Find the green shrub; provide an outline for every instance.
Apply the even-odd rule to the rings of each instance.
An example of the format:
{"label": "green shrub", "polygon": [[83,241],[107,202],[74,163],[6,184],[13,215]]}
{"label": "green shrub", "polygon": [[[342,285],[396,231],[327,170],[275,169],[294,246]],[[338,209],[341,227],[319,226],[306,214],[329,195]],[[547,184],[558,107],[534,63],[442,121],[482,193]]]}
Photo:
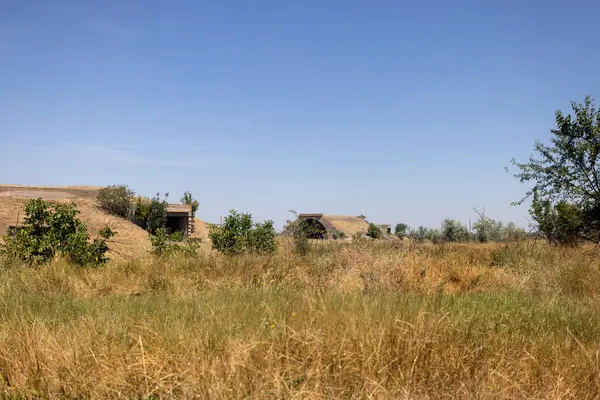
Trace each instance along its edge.
{"label": "green shrub", "polygon": [[25,207],[25,213],[24,224],[12,235],[7,235],[4,239],[5,244],[0,247],[4,255],[10,259],[23,261],[31,265],[37,265],[49,262],[60,252],[77,265],[100,265],[109,261],[105,254],[109,249],[105,240],[113,237],[116,233],[107,227],[98,234],[100,238],[90,241],[86,225],[77,216],[79,212],[74,204],[51,204],[39,198],[29,201]]}
{"label": "green shrub", "polygon": [[150,238],[152,246],[152,254],[159,256],[169,256],[177,254],[188,256],[193,256],[197,254],[198,245],[194,240],[185,240],[184,236],[182,232],[176,232],[170,235],[165,228],[161,227],[156,230],[155,234],[151,235]]}
{"label": "green shrub", "polygon": [[374,239],[378,239],[382,237],[383,235],[382,231],[381,231],[380,227],[372,223],[369,223],[369,227],[368,229],[367,236],[368,236]]}
{"label": "green shrub", "polygon": [[126,218],[131,218],[133,211],[133,200],[135,193],[126,185],[112,185],[99,190],[98,192],[97,199],[101,209],[110,214]]}
{"label": "green shrub", "polygon": [[251,214],[245,214],[239,213],[235,210],[231,210],[229,215],[225,219],[223,226],[212,225],[210,228],[209,237],[213,244],[213,248],[226,255],[233,255],[247,253],[270,254],[276,252],[276,233],[272,221],[269,220],[262,223],[253,223]]}
{"label": "green shrub", "polygon": [[146,198],[139,197],[135,203],[133,217],[133,222],[142,228],[146,230],[148,229],[148,221],[150,213],[152,206],[151,200]]}
{"label": "green shrub", "polygon": [[575,246],[586,240],[586,225],[590,224],[586,219],[586,214],[583,207],[563,201],[553,204],[551,201],[540,198],[536,190],[533,194],[533,198],[530,211],[540,233],[547,239],[549,243],[561,245]]}
{"label": "green shrub", "polygon": [[160,195],[158,192],[157,195],[151,200],[146,223],[146,228],[150,234],[155,234],[159,228],[166,228],[167,218],[167,210],[168,202],[166,199],[162,200],[160,199]]}
{"label": "green shrub", "polygon": [[333,238],[336,239],[343,239],[345,237],[345,233],[342,231],[338,230],[337,229],[335,233],[334,231]]}

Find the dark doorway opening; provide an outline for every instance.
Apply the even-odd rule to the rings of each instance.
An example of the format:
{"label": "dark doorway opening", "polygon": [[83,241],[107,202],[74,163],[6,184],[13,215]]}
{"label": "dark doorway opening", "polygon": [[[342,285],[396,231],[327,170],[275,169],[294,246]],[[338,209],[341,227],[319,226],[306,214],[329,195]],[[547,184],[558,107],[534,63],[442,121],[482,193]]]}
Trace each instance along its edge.
{"label": "dark doorway opening", "polygon": [[300,224],[300,228],[305,232],[306,236],[310,239],[327,239],[328,237],[327,231],[325,227],[322,223],[315,219],[304,219]]}
{"label": "dark doorway opening", "polygon": [[187,236],[188,230],[188,218],[189,218],[187,213],[173,213],[169,212],[167,216],[166,226],[167,232],[171,234],[177,232],[181,232],[185,236]]}

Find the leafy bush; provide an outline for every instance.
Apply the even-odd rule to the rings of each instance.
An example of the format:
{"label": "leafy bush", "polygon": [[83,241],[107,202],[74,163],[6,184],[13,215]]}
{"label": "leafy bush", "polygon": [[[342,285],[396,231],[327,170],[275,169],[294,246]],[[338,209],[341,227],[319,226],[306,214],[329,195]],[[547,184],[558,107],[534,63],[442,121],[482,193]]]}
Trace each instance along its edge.
{"label": "leafy bush", "polygon": [[139,197],[135,203],[133,217],[133,222],[139,226],[146,230],[148,229],[148,221],[150,214],[152,206],[151,200],[146,198]]}
{"label": "leafy bush", "polygon": [[151,199],[148,208],[142,211],[147,212],[147,218],[145,222],[145,225],[148,232],[153,235],[161,228],[165,228],[167,223],[167,212],[168,202],[166,199],[166,194],[164,200],[160,200],[160,195],[158,192],[157,195]]}
{"label": "leafy bush", "polygon": [[184,236],[182,232],[176,232],[170,235],[165,228],[161,227],[156,230],[155,234],[150,236],[151,243],[153,248],[152,253],[158,256],[169,256],[179,254],[186,256],[193,256],[197,254],[198,244],[194,241],[189,239],[184,241]]}
{"label": "leafy bush", "polygon": [[130,218],[133,211],[133,198],[135,194],[127,185],[112,185],[99,190],[98,192],[97,199],[101,209],[110,214],[126,218]]}
{"label": "leafy bush", "polygon": [[29,201],[25,207],[24,225],[13,235],[8,235],[4,238],[5,244],[1,246],[2,253],[10,259],[23,261],[31,265],[38,265],[51,261],[59,252],[67,257],[74,263],[80,265],[98,265],[106,263],[108,259],[105,254],[109,250],[105,240],[113,237],[116,233],[107,227],[99,233],[100,239],[95,239],[90,243],[86,225],[76,217],[79,213],[75,204],[51,204],[39,198]]}
{"label": "leafy bush", "polygon": [[585,217],[585,212],[580,206],[562,201],[554,205],[548,200],[541,199],[536,191],[534,194],[530,212],[537,225],[538,230],[543,234],[550,243],[554,244],[574,246],[592,236],[585,236],[586,228],[586,224],[589,224]]}
{"label": "leafy bush", "polygon": [[378,239],[382,237],[383,235],[382,231],[381,231],[380,227],[372,223],[369,223],[369,227],[368,229],[367,236],[368,236],[374,239]]}
{"label": "leafy bush", "polygon": [[333,239],[342,239],[346,236],[344,232],[339,230],[336,230],[333,234]]}
{"label": "leafy bush", "polygon": [[272,221],[269,220],[262,223],[253,223],[251,214],[245,214],[239,213],[235,210],[231,210],[229,215],[225,218],[223,226],[212,225],[210,228],[209,237],[212,240],[213,248],[226,255],[233,255],[245,253],[257,253],[262,254],[266,253],[270,254],[276,252],[276,233]]}

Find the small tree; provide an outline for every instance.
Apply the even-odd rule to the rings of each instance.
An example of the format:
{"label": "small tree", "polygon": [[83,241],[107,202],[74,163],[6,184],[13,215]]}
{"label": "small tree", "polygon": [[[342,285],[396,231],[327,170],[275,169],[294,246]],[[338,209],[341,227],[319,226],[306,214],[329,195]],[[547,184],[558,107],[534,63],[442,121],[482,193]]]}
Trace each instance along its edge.
{"label": "small tree", "polygon": [[400,238],[404,238],[405,237],[407,233],[409,228],[407,224],[403,223],[397,223],[395,227],[395,235]]}
{"label": "small tree", "polygon": [[479,218],[474,224],[472,228],[476,231],[475,237],[479,242],[484,243],[490,241],[501,241],[506,239],[506,229],[501,221],[496,221],[490,218],[485,216],[485,208],[482,210],[478,210],[474,208],[473,210],[478,214]]}
{"label": "small tree", "polygon": [[295,252],[301,255],[306,255],[309,250],[309,239],[310,235],[307,229],[310,226],[307,224],[302,224],[302,222],[299,218],[299,214],[294,210],[289,210],[289,212],[293,214],[295,218],[292,220],[287,220],[283,230],[285,232],[291,233],[293,240],[294,248]]}
{"label": "small tree", "polygon": [[133,200],[135,193],[126,185],[113,185],[101,189],[98,191],[97,198],[100,208],[107,212],[107,213],[125,218],[129,218],[132,216],[133,208]]}
{"label": "small tree", "polygon": [[186,191],[183,196],[180,200],[182,204],[186,204],[191,205],[192,209],[192,216],[195,217],[197,209],[199,208],[199,202],[195,199],[193,197],[191,192]]}
{"label": "small tree", "polygon": [[90,242],[86,226],[77,216],[79,212],[74,204],[51,204],[39,198],[29,201],[25,207],[25,217],[23,226],[13,235],[8,235],[4,238],[5,244],[0,247],[2,253],[12,259],[17,259],[32,265],[42,264],[51,261],[59,252],[67,257],[74,263],[78,265],[98,265],[106,263],[108,259],[105,254],[109,250],[106,241],[116,234],[108,226],[101,230],[98,238]]}
{"label": "small tree", "polygon": [[447,218],[442,223],[441,230],[442,236],[445,241],[452,242],[468,241],[470,236],[467,227],[458,221]]}
{"label": "small tree", "polygon": [[133,222],[142,228],[146,230],[148,229],[148,221],[152,207],[152,203],[150,199],[143,197],[138,197],[135,203],[133,217]]}
{"label": "small tree", "polygon": [[251,214],[245,214],[239,213],[235,210],[231,210],[229,215],[225,218],[223,226],[213,225],[210,227],[209,236],[213,244],[213,248],[226,255],[232,255],[248,253],[270,254],[276,252],[276,233],[274,227],[273,222],[269,220],[262,223],[253,223]]}
{"label": "small tree", "polygon": [[[534,148],[539,158],[530,157],[526,163],[519,163],[513,159],[512,164],[521,171],[513,175],[522,182],[533,182],[533,188],[516,204],[520,204],[533,195],[532,216],[539,224],[539,230],[556,243],[577,238],[598,243],[600,239],[600,153],[600,111],[595,105],[591,97],[587,96],[583,104],[571,103],[573,114],[565,116],[559,109],[555,113],[556,129],[551,130],[551,145],[546,145],[537,140]],[[557,229],[568,229],[559,233]],[[556,219],[564,219],[559,224]]]}
{"label": "small tree", "polygon": [[549,242],[554,244],[574,246],[587,239],[584,235],[585,229],[585,211],[576,205],[562,201],[556,204],[552,204],[549,200],[544,200],[540,199],[536,191],[534,194],[530,212],[537,225],[539,231]]}
{"label": "small tree", "polygon": [[167,212],[168,202],[166,198],[169,195],[165,195],[165,199],[163,200],[160,199],[160,195],[158,192],[155,197],[151,200],[146,223],[146,228],[150,234],[155,234],[158,229],[166,227],[167,219]]}

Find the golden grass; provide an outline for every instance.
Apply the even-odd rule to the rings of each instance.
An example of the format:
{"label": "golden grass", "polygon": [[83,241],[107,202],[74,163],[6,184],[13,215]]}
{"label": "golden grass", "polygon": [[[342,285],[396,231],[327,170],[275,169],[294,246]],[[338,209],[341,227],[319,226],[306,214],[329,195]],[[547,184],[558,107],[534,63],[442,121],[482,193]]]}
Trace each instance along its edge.
{"label": "golden grass", "polygon": [[600,397],[600,252],[595,248],[558,249],[531,242],[507,245],[459,245],[425,246],[367,242],[315,247],[307,257],[297,257],[285,245],[276,256],[228,258],[206,252],[193,259],[145,259],[115,262],[99,269],[79,269],[60,261],[36,269],[14,266],[0,267],[0,395],[5,397],[76,398],[550,398],[580,399]]}

